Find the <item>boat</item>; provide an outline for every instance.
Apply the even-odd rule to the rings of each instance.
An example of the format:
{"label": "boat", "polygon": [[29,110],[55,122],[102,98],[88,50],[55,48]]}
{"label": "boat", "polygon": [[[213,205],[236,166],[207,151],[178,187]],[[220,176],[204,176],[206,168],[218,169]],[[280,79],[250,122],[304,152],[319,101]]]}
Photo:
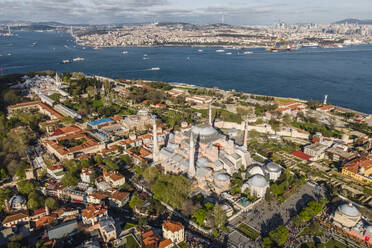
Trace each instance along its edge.
{"label": "boat", "polygon": [[149,55],[145,54],[142,56],[146,57]]}
{"label": "boat", "polygon": [[254,53],[251,51],[246,51],[242,53],[244,54],[242,55],[246,55]]}
{"label": "boat", "polygon": [[218,50],[215,51],[219,53],[225,52],[226,51],[222,49],[218,49]]}
{"label": "boat", "polygon": [[122,51],[122,53],[123,55],[128,54],[128,51]]}
{"label": "boat", "polygon": [[292,43],[290,43],[286,46],[283,46],[280,42],[276,42],[275,46],[268,49],[269,50],[272,52],[276,53],[278,52],[287,51],[291,51],[295,49],[296,48],[294,48]]}
{"label": "boat", "polygon": [[13,54],[9,53],[6,55],[10,56]]}
{"label": "boat", "polygon": [[153,71],[157,71],[161,69],[158,67],[154,67],[150,69]]}
{"label": "boat", "polygon": [[37,44],[37,42],[33,42],[32,45],[32,47],[35,47]]}
{"label": "boat", "polygon": [[74,58],[73,61],[75,62],[80,61],[84,61],[85,59],[86,58],[78,57],[76,58]]}
{"label": "boat", "polygon": [[93,48],[95,49],[93,50],[97,50],[101,49],[97,46]]}
{"label": "boat", "polygon": [[226,55],[232,55],[232,53],[231,52],[227,52]]}
{"label": "boat", "polygon": [[61,64],[62,63],[63,64],[72,63],[72,61],[67,59],[68,60],[62,60]]}
{"label": "boat", "polygon": [[198,52],[203,52],[203,50],[202,49],[198,49]]}

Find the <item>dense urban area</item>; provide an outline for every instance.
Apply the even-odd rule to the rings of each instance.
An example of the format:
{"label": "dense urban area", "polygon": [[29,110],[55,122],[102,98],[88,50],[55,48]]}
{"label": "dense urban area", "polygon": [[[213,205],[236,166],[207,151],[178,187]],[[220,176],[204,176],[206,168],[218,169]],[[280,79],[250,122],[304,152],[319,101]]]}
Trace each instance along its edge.
{"label": "dense urban area", "polygon": [[0,210],[1,224],[0,247],[148,247],[154,248],[189,247],[372,247],[372,183],[372,115],[332,105],[325,96],[323,102],[273,97],[190,85],[110,78],[73,73],[60,74],[50,71],[0,76],[1,95],[0,110]]}
{"label": "dense urban area", "polygon": [[279,43],[282,49],[297,49],[301,47],[314,47],[339,48],[348,45],[372,44],[372,25],[368,25],[356,23],[349,23],[346,21],[342,23],[328,24],[306,24],[288,25],[283,22],[273,25],[236,26],[224,24],[200,25],[181,23],[158,23],[135,25],[80,25],[69,26],[56,23],[25,23],[6,25],[0,26],[0,35],[9,35],[14,31],[25,31],[29,30],[38,31],[70,31],[80,46],[105,47],[140,46],[221,46],[241,48],[265,48],[270,49],[274,47]]}

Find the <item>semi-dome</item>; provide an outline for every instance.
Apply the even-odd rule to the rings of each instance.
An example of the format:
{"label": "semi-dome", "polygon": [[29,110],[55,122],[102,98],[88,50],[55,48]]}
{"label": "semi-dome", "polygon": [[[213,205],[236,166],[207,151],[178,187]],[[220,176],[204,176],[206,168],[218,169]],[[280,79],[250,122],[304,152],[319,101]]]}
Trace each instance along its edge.
{"label": "semi-dome", "polygon": [[339,207],[339,208],[342,213],[351,217],[357,217],[361,215],[358,209],[351,203],[347,204],[344,204]]}
{"label": "semi-dome", "polygon": [[271,162],[267,163],[265,166],[265,170],[267,170],[269,172],[280,172],[281,170],[281,168],[277,163]]}
{"label": "semi-dome", "polygon": [[212,126],[206,125],[201,125],[199,126],[193,126],[191,130],[193,133],[195,137],[199,136],[211,136],[217,134],[216,128],[215,130]]}
{"label": "semi-dome", "polygon": [[264,174],[264,172],[262,168],[260,167],[262,166],[256,165],[254,167],[253,165],[250,169],[249,167],[248,173],[251,175],[255,175],[258,174],[263,176]]}
{"label": "semi-dome", "polygon": [[268,186],[268,183],[264,176],[260,175],[261,174],[257,174],[248,179],[248,181],[247,181],[250,186],[258,187],[263,188]]}
{"label": "semi-dome", "polygon": [[213,176],[216,180],[223,182],[225,182],[229,180],[230,178],[230,176],[226,173],[214,173]]}

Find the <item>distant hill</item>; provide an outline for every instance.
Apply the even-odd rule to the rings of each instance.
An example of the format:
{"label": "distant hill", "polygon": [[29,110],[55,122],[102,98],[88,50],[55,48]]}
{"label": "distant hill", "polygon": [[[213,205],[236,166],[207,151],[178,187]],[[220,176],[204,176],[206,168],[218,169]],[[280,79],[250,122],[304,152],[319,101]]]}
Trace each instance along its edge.
{"label": "distant hill", "polygon": [[335,24],[344,24],[346,23],[353,24],[370,25],[372,25],[372,19],[362,20],[350,18],[349,19],[345,19],[334,23]]}

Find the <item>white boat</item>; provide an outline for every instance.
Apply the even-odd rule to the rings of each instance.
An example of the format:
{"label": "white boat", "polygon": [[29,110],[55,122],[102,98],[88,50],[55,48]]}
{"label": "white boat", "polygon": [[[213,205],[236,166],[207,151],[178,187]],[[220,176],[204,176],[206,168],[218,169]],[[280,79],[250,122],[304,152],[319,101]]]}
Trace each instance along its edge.
{"label": "white boat", "polygon": [[150,69],[153,71],[157,71],[161,69],[158,67],[154,67]]}
{"label": "white boat", "polygon": [[64,64],[71,63],[73,61],[69,60],[62,60],[62,62],[60,63]]}
{"label": "white boat", "polygon": [[129,53],[127,52],[129,51],[122,51],[122,55],[123,53],[124,55]]}
{"label": "white boat", "polygon": [[232,55],[232,53],[231,52],[227,52],[226,55]]}
{"label": "white boat", "polygon": [[146,57],[149,55],[145,54],[142,56]]}
{"label": "white boat", "polygon": [[247,51],[243,52],[243,55],[252,54],[254,52],[250,51]]}
{"label": "white boat", "polygon": [[203,52],[203,50],[201,49],[199,49],[198,52]]}
{"label": "white boat", "polygon": [[215,51],[219,53],[225,52],[226,51],[222,49],[218,49],[218,50]]}
{"label": "white boat", "polygon": [[85,59],[86,58],[78,57],[76,58],[75,58],[72,60],[76,62],[79,61],[84,61]]}
{"label": "white boat", "polygon": [[35,47],[37,44],[37,42],[33,42],[32,45],[32,47]]}
{"label": "white boat", "polygon": [[8,56],[11,56],[13,54],[9,53],[8,52]]}

